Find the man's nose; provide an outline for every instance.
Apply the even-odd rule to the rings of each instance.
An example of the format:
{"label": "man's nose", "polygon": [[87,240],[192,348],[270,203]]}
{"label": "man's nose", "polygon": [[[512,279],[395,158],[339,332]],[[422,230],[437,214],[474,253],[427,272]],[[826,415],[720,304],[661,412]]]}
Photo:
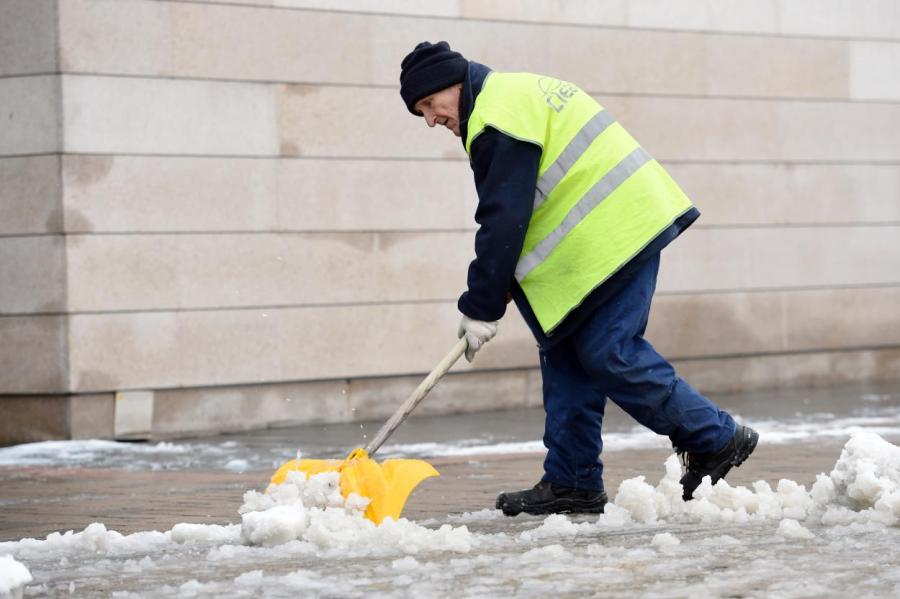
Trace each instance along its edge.
{"label": "man's nose", "polygon": [[432,128],[435,127],[436,123],[436,115],[433,113],[429,113],[425,115],[425,119],[428,126],[428,127]]}

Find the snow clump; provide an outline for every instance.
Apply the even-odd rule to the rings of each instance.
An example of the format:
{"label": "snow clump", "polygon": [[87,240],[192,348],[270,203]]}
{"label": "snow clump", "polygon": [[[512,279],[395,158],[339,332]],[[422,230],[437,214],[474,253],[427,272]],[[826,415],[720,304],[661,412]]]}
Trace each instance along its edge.
{"label": "snow clump", "polygon": [[681,541],[677,537],[670,533],[665,532],[656,534],[652,539],[650,544],[654,547],[661,548],[676,546],[681,544]]}
{"label": "snow clump", "polygon": [[20,592],[22,587],[32,581],[32,575],[26,566],[9,555],[0,555],[0,596],[4,596],[16,594],[21,596]]}
{"label": "snow clump", "polygon": [[780,523],[777,532],[782,537],[794,539],[812,539],[816,536],[796,520],[788,518],[784,518]]}
{"label": "snow clump", "polygon": [[308,477],[304,472],[289,472],[284,483],[270,485],[265,494],[249,490],[244,496],[244,503],[238,511],[242,515],[241,538],[245,545],[272,547],[298,541],[310,544],[320,551],[343,551],[364,552],[376,547],[380,551],[401,551],[411,555],[428,549],[467,553],[478,540],[465,526],[455,527],[445,524],[436,530],[427,528],[403,518],[396,521],[388,517],[378,526],[363,516],[369,500],[351,492],[345,499],[340,492],[340,472],[327,472]]}

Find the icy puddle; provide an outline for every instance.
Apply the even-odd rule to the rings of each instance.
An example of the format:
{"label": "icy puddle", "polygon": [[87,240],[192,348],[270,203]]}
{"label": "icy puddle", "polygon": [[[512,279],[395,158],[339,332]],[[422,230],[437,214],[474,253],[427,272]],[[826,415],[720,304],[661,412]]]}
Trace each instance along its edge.
{"label": "icy puddle", "polygon": [[24,589],[24,596],[95,597],[339,597],[400,596],[521,597],[551,595],[690,597],[747,596],[817,597],[853,594],[857,596],[898,596],[900,589],[900,449],[872,433],[858,433],[848,441],[831,473],[819,475],[810,489],[785,479],[776,483],[756,482],[750,488],[702,484],[691,503],[681,501],[680,467],[674,455],[665,462],[665,474],[655,487],[639,477],[623,481],[606,513],[598,517],[504,518],[492,509],[421,523],[389,520],[377,527],[362,516],[366,500],[353,496],[345,500],[338,491],[336,474],[319,475],[308,480],[299,474],[268,493],[246,492],[238,523],[222,526],[182,523],[167,531],[121,535],[97,523],[78,533],[52,534],[45,539],[0,543],[0,589],[16,587],[27,574],[34,578]]}

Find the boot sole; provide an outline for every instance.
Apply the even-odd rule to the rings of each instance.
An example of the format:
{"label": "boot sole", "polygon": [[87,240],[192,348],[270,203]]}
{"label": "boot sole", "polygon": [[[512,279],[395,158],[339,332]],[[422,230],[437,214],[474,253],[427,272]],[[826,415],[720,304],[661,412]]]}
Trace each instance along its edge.
{"label": "boot sole", "polygon": [[530,506],[524,507],[509,505],[502,497],[498,497],[495,508],[501,510],[505,516],[513,517],[521,513],[526,513],[532,515],[540,515],[560,513],[603,513],[604,508],[607,501],[600,501],[586,502],[569,499],[558,499],[541,504],[535,504]]}

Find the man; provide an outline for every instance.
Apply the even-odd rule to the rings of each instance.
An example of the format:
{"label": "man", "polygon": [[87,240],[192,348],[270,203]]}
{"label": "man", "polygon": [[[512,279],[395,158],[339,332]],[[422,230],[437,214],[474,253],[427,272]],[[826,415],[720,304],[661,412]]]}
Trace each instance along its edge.
{"label": "man", "polygon": [[468,339],[468,361],[493,337],[511,296],[538,341],[546,417],[544,442],[548,450],[543,478],[533,489],[499,494],[496,506],[507,515],[570,512],[602,512],[607,500],[602,481],[601,426],[607,397],[643,425],[668,438],[684,459],[686,471],[681,480],[686,501],[706,475],[716,482],[754,451],[759,434],[735,421],[676,375],[674,369],[644,338],[661,250],[700,216],[697,209],[656,161],[594,99],[571,83],[527,73],[497,73],[454,52],[446,42],[422,42],[401,62],[401,96],[411,114],[424,117],[428,127],[444,126],[461,139],[470,159],[479,199],[475,219],[480,226],[475,239],[476,257],[468,269],[468,289],[457,301],[462,317],[458,334]]}

